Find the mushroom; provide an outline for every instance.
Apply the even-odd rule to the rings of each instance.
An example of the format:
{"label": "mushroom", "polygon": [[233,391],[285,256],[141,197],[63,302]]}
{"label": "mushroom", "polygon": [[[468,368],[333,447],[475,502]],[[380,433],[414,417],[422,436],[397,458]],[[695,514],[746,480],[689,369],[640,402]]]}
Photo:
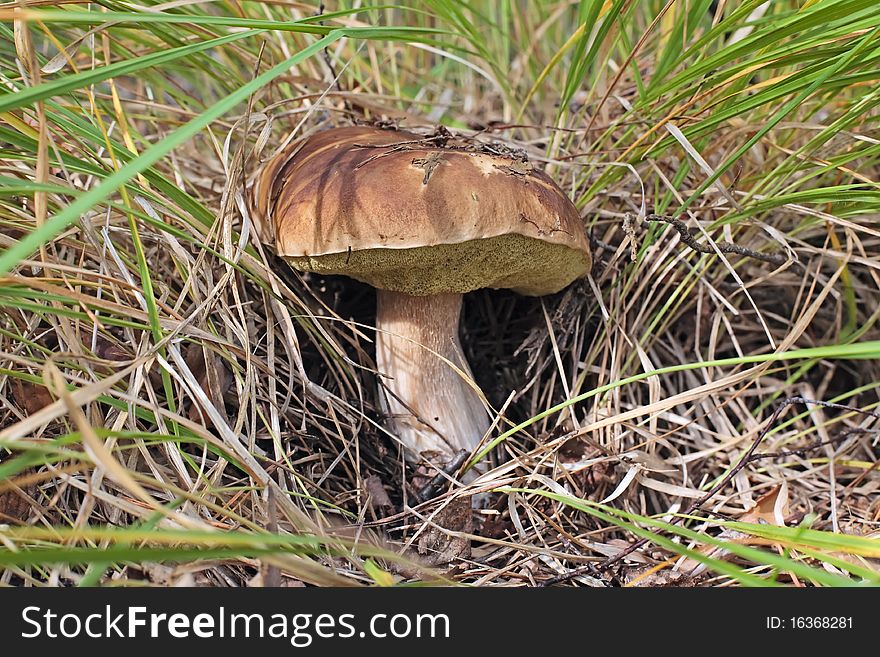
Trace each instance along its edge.
{"label": "mushroom", "polygon": [[294,143],[265,164],[251,190],[253,215],[262,240],[274,241],[277,253],[299,271],[345,275],[371,285],[377,289],[376,364],[388,394],[380,394],[390,429],[404,446],[406,459],[415,464],[424,459],[438,468],[454,460],[460,450],[473,451],[490,428],[490,417],[463,353],[458,334],[463,294],[481,288],[508,288],[525,295],[553,294],[588,272],[591,265],[589,245],[576,207],[550,178],[521,159],[467,147],[440,147],[436,140],[407,132],[360,126],[329,129]]}

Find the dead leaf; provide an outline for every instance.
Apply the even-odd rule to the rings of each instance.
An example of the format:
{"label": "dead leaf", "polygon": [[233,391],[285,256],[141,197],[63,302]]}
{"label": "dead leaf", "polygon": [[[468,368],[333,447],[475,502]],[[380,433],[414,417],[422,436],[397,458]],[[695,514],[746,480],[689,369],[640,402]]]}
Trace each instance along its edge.
{"label": "dead leaf", "polygon": [[769,524],[779,526],[785,526],[785,520],[790,514],[789,504],[787,492],[787,484],[783,483],[782,485],[776,486],[767,493],[758,499],[754,507],[740,516],[739,521],[747,523],[760,524]]}
{"label": "dead leaf", "polygon": [[501,516],[491,516],[487,518],[483,518],[477,533],[481,536],[492,539],[503,539],[513,535],[515,531],[513,524],[510,520]]}
{"label": "dead leaf", "polygon": [[[12,478],[6,479],[0,479],[0,523],[7,522],[10,518],[15,520],[26,521],[29,516],[33,497],[37,491],[36,483],[28,480],[37,472],[32,468],[19,473]],[[0,463],[5,459],[0,454]]]}
{"label": "dead leaf", "polygon": [[[225,417],[224,393],[232,386],[232,376],[223,359],[211,352],[206,361],[206,349],[196,343],[192,343],[187,346],[184,355],[186,363],[213,406]],[[213,426],[213,423],[205,411],[198,406],[198,402],[194,400],[187,413],[188,417],[191,421],[198,422],[204,421],[205,426],[209,428]],[[216,374],[217,387],[211,386],[211,378],[208,369],[208,362],[213,367]]]}
{"label": "dead leaf", "polygon": [[388,495],[379,477],[375,475],[371,475],[365,479],[363,483],[364,489],[368,497],[368,503],[380,518],[395,514],[395,508]]}
{"label": "dead leaf", "polygon": [[[124,346],[116,343],[99,333],[94,341],[94,352],[95,356],[105,362],[98,363],[95,367],[96,370],[105,374],[109,374],[118,370],[118,363],[129,361],[134,358],[134,354]],[[87,342],[84,339],[84,345],[91,348],[92,342],[90,335]]]}
{"label": "dead leaf", "polygon": [[18,407],[22,409],[26,415],[33,415],[55,401],[46,387],[19,379],[13,378],[10,380],[13,399]]}
{"label": "dead leaf", "polygon": [[[753,507],[739,516],[737,520],[746,523],[785,526],[785,519],[789,516],[788,493],[787,483],[783,482],[758,499]],[[706,571],[706,566],[692,558],[684,557],[679,563],[677,570],[692,577],[698,576]],[[704,546],[698,551],[714,559],[723,559],[729,556],[729,550],[716,546]],[[731,529],[724,529],[717,538],[724,542],[741,541],[748,538],[747,534]]]}
{"label": "dead leaf", "polygon": [[444,565],[460,558],[469,558],[471,553],[470,541],[468,537],[451,534],[446,531],[453,532],[472,533],[473,526],[471,502],[468,497],[453,499],[438,513],[431,520],[432,526],[428,526],[419,537],[418,544],[418,554],[422,562],[430,566]]}
{"label": "dead leaf", "polygon": [[[99,333],[94,342],[95,346],[94,351],[95,355],[103,360],[114,362],[122,362],[132,360],[134,355],[129,349],[109,339],[105,336]],[[92,340],[85,344],[90,345]]]}
{"label": "dead leaf", "polygon": [[561,463],[575,463],[585,459],[588,452],[591,456],[599,450],[595,450],[588,442],[577,437],[566,440],[557,451],[557,457]]}

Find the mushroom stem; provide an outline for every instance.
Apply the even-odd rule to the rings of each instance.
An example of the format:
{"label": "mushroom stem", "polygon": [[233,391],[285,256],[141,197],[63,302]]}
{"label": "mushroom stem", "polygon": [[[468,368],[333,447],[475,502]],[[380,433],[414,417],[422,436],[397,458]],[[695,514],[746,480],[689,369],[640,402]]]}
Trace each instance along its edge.
{"label": "mushroom stem", "polygon": [[392,429],[405,447],[407,461],[418,462],[422,457],[440,466],[452,460],[460,450],[472,451],[490,427],[490,420],[473,381],[472,373],[461,348],[458,331],[463,295],[455,293],[418,297],[380,289],[377,293],[377,366],[387,390],[379,392]]}

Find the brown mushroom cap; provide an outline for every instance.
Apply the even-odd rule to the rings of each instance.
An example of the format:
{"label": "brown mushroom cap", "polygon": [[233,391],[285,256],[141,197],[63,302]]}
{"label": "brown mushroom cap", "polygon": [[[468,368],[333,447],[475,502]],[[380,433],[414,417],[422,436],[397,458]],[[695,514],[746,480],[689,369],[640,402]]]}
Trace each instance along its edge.
{"label": "brown mushroom cap", "polygon": [[418,296],[452,292],[462,293],[481,288],[509,288],[523,294],[540,295],[556,292],[587,272],[591,264],[589,246],[578,211],[562,191],[548,176],[517,159],[468,150],[437,147],[414,133],[365,127],[329,129],[292,145],[266,164],[254,188],[256,218],[263,221],[261,237],[275,240],[277,252],[299,270],[346,275],[380,288]]}

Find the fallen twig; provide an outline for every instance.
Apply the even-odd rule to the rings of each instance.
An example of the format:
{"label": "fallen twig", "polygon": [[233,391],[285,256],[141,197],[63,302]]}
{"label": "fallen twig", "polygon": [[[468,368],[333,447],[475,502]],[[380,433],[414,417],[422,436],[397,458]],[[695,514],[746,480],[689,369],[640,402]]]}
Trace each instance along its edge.
{"label": "fallen twig", "polygon": [[712,245],[699,243],[691,229],[680,219],[663,215],[650,214],[642,223],[642,227],[649,227],[653,223],[661,222],[669,224],[678,232],[683,243],[693,250],[702,254],[731,253],[778,265],[784,264],[788,259],[784,254],[778,252],[767,254],[758,252],[736,244],[727,242],[719,242],[715,244],[716,250]]}

